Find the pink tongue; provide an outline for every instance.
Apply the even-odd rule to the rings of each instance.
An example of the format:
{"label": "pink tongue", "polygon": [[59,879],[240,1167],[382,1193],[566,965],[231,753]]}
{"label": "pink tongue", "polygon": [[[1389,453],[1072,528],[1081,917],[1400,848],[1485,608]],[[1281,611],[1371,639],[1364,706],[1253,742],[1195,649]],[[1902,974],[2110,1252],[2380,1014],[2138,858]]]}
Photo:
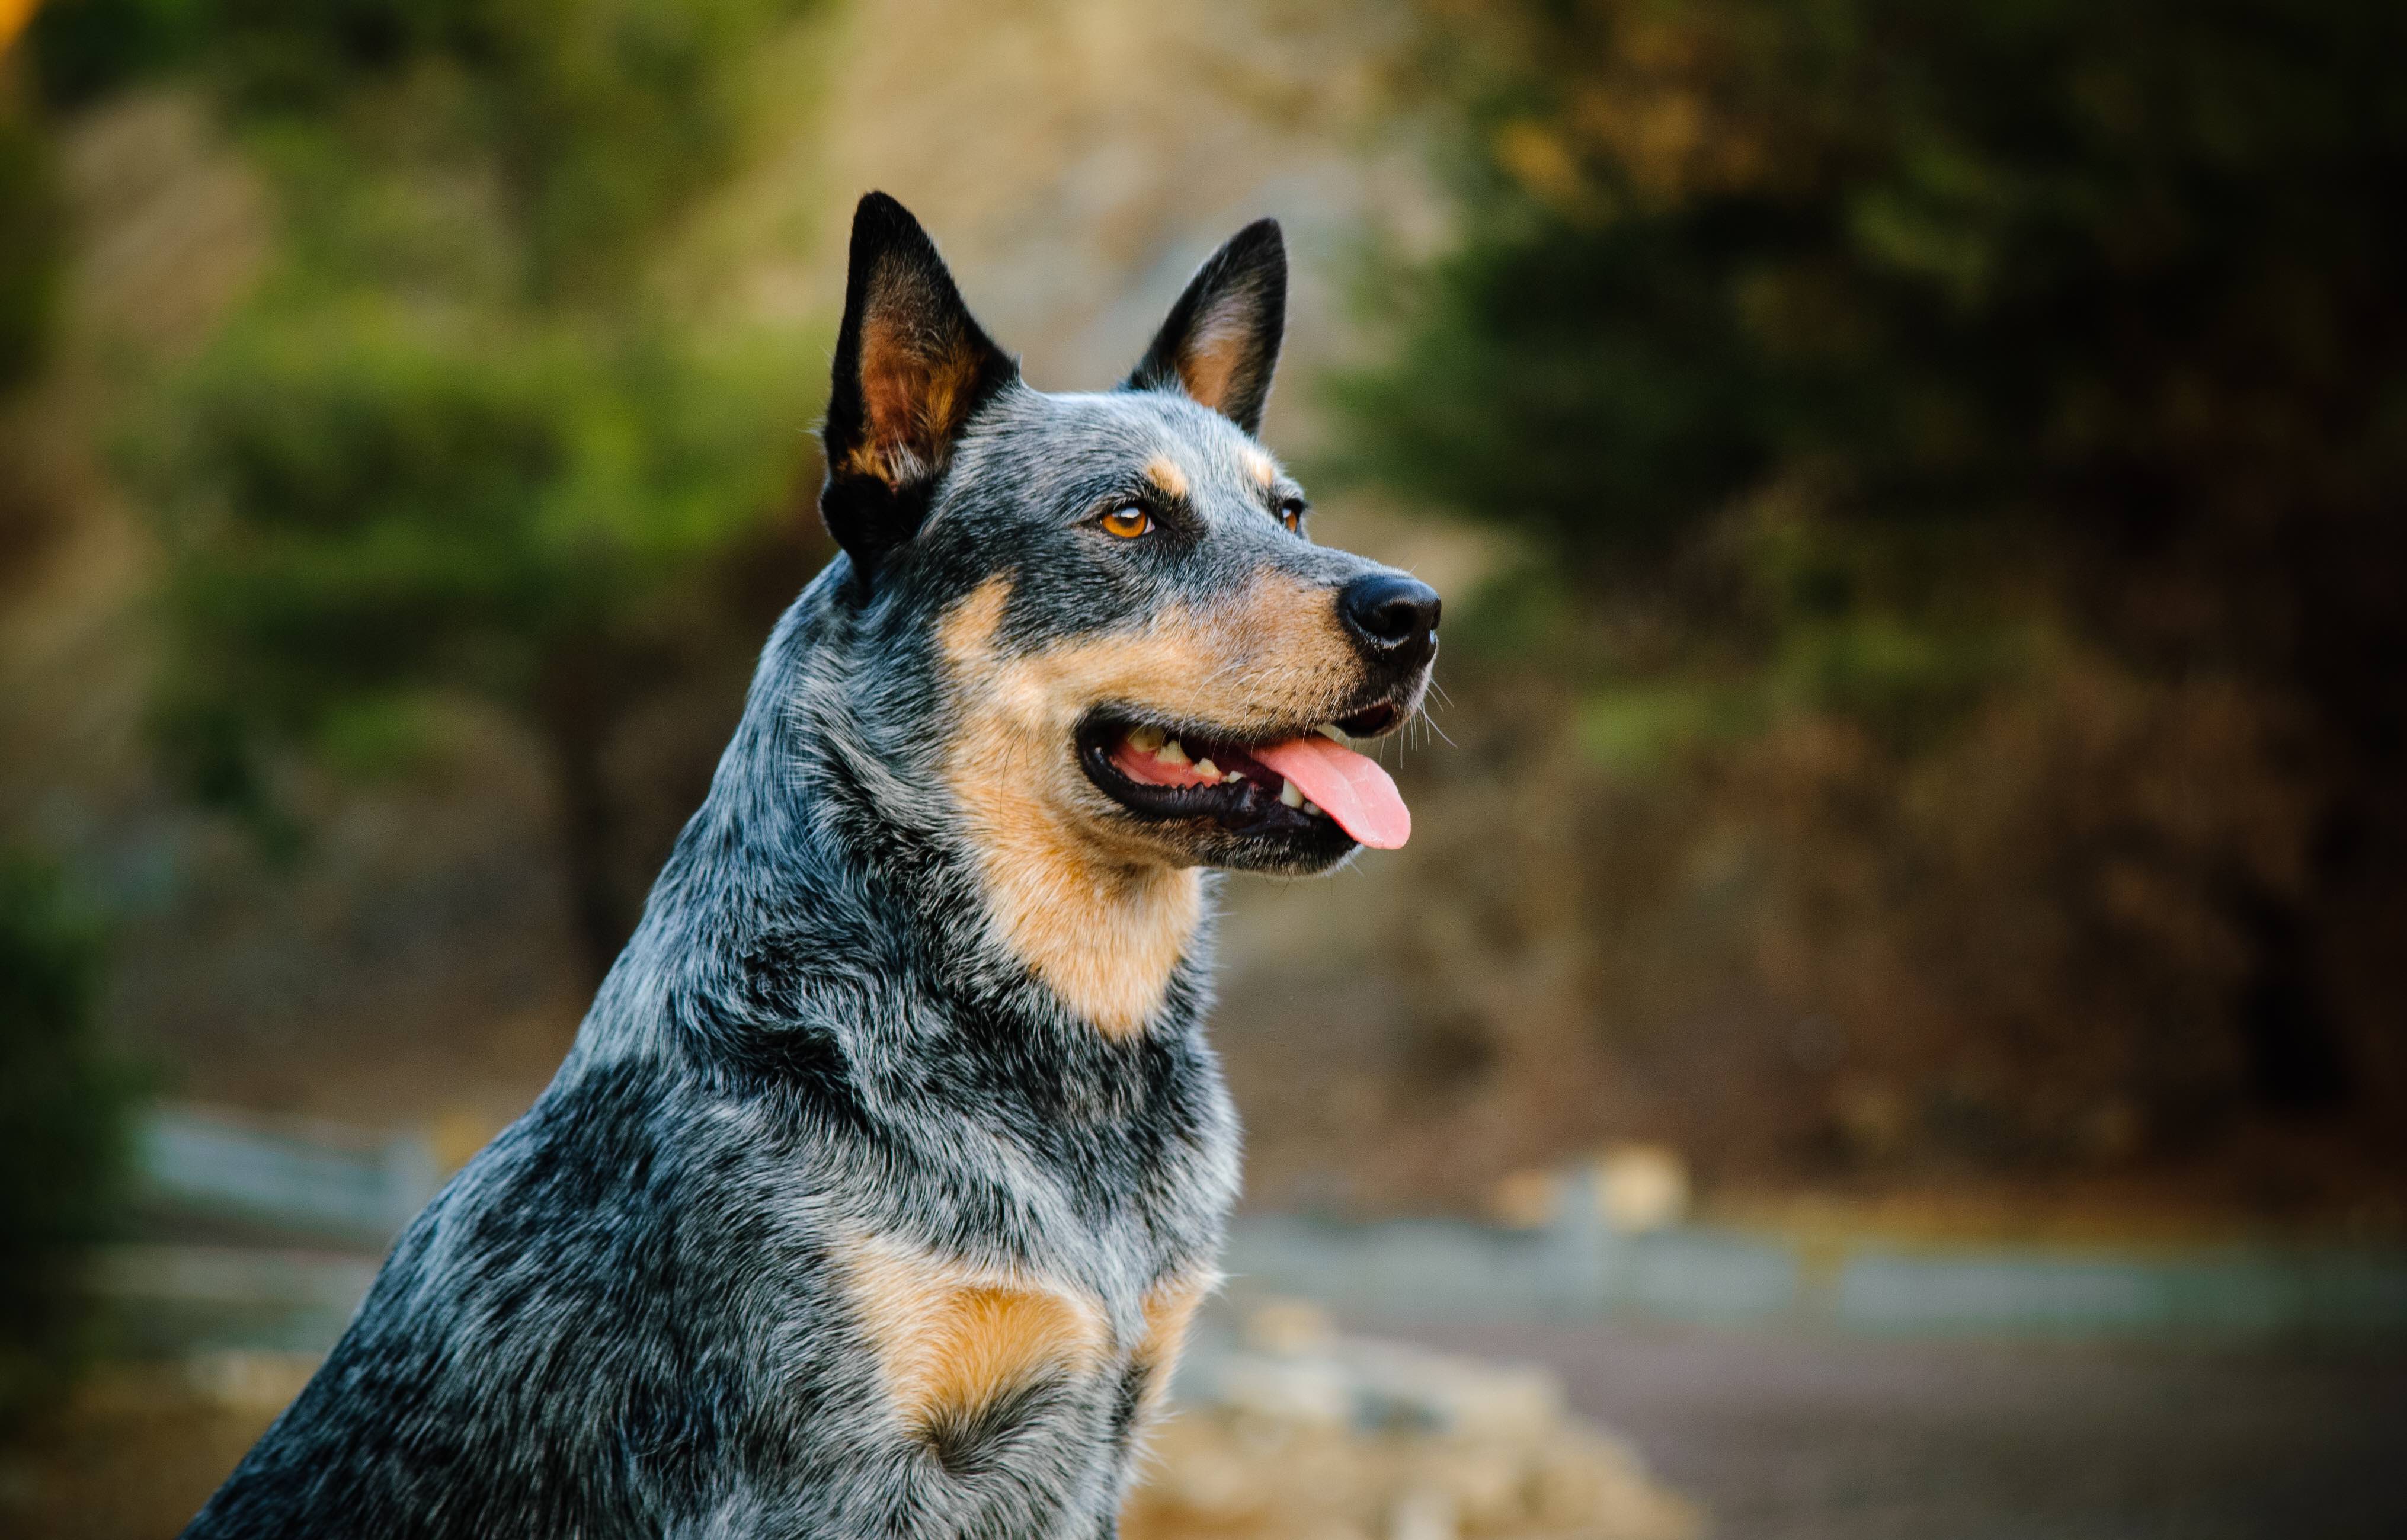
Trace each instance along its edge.
{"label": "pink tongue", "polygon": [[1319,734],[1314,734],[1250,751],[1251,757],[1283,776],[1363,845],[1380,849],[1403,847],[1412,830],[1410,813],[1389,775],[1376,763]]}

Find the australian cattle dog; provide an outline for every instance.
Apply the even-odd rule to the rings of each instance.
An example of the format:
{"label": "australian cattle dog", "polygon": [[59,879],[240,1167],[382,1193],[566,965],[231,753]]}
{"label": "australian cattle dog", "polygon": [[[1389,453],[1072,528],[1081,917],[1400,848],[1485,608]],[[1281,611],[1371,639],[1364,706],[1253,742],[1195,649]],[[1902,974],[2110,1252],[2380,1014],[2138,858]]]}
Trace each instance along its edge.
{"label": "australian cattle dog", "polygon": [[825,427],[822,513],[840,550],[776,624],[705,801],[684,830],[554,1082],[408,1226],[332,1356],[186,1531],[187,1536],[602,1540],[605,1537],[1108,1536],[1189,1319],[1207,1291],[1238,1176],[1236,1122],[1204,1035],[1216,869],[1308,875],[1406,837],[1410,819],[1388,776],[1346,743],[1391,732],[1419,707],[1437,645],[1438,595],[1403,572],[1311,543],[1303,492],[1256,439],[1284,329],[1287,258],[1275,222],[1249,225],[1202,266],[1129,378],[1104,393],[1039,393],[974,321],[927,235],[895,200],[873,193],[859,205]]}

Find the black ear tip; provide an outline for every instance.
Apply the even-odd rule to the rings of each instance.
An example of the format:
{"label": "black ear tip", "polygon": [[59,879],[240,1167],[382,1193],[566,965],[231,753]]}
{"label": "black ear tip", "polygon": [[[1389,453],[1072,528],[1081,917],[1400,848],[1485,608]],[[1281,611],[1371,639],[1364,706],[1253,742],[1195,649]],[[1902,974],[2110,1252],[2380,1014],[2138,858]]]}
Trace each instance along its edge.
{"label": "black ear tip", "polygon": [[888,250],[899,245],[931,246],[920,223],[899,201],[879,190],[865,193],[857,206],[852,230],[852,250],[857,255]]}
{"label": "black ear tip", "polygon": [[1222,250],[1222,260],[1226,266],[1246,268],[1275,267],[1283,270],[1286,264],[1286,250],[1282,228],[1277,220],[1266,217],[1249,223],[1229,239]]}

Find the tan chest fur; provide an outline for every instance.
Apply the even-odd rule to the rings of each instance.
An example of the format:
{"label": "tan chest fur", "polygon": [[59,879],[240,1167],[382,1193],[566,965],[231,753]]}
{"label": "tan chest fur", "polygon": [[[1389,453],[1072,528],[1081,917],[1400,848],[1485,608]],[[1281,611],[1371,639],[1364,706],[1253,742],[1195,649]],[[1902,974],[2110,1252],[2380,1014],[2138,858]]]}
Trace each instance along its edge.
{"label": "tan chest fur", "polygon": [[987,1408],[1026,1388],[1051,1379],[1100,1379],[1132,1373],[1144,1376],[1139,1403],[1147,1410],[1158,1405],[1198,1304],[1210,1289],[1211,1277],[1178,1278],[1155,1287],[1145,1302],[1143,1329],[1132,1339],[1116,1340],[1103,1301],[1059,1284],[975,1267],[876,1238],[861,1238],[846,1248],[845,1276],[860,1327],[876,1356],[884,1387],[898,1420],[914,1437],[932,1438],[946,1427],[971,1423]]}

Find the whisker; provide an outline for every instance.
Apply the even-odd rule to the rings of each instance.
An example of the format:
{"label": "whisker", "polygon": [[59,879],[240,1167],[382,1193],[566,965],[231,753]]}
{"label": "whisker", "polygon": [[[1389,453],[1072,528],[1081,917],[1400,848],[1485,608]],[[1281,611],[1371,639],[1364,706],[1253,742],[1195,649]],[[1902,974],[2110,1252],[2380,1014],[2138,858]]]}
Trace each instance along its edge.
{"label": "whisker", "polygon": [[1459,748],[1435,721],[1425,701],[1416,709],[1415,718],[1431,733],[1452,748]]}

